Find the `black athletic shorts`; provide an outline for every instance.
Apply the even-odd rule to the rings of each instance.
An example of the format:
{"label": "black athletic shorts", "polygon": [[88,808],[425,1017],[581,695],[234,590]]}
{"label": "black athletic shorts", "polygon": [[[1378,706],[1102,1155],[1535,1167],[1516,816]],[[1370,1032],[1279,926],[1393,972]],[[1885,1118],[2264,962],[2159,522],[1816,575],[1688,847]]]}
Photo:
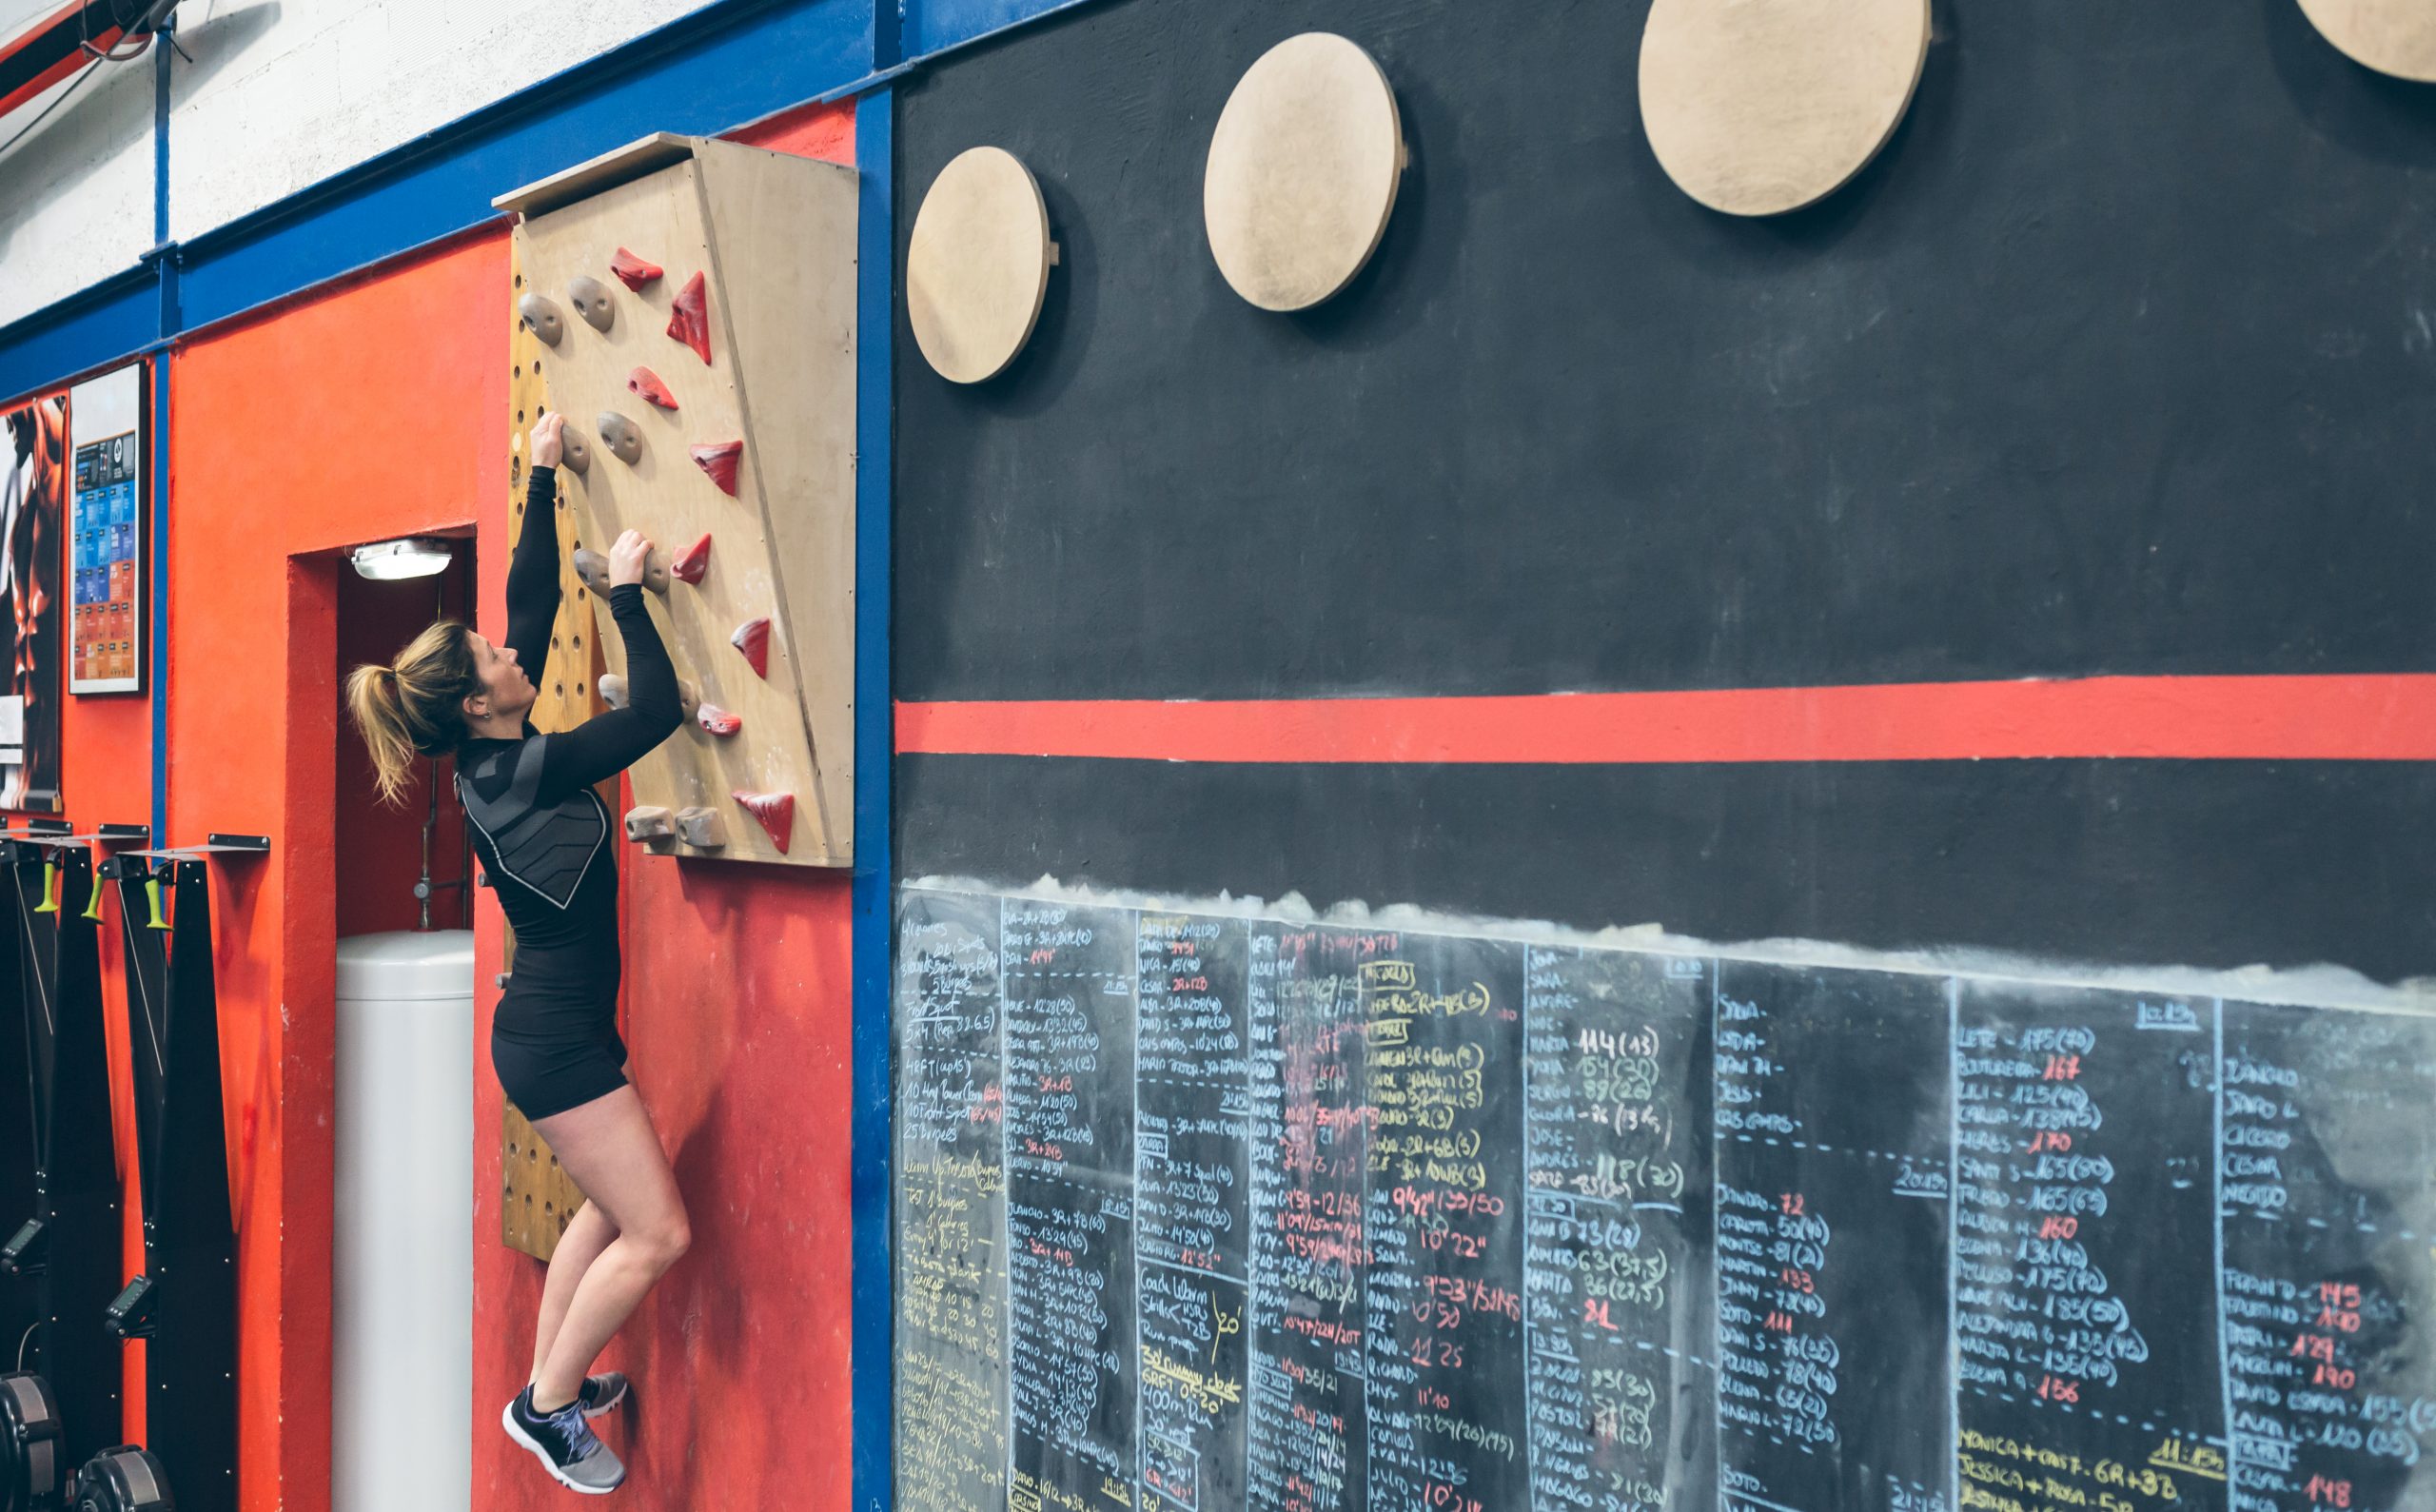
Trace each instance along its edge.
{"label": "black athletic shorts", "polygon": [[494,1067],[506,1096],[531,1121],[539,1121],[604,1096],[628,1084],[623,1068],[629,1056],[616,1025],[616,980],[582,980],[583,973],[556,972],[546,959],[530,959],[521,952],[494,1018],[490,1046]]}

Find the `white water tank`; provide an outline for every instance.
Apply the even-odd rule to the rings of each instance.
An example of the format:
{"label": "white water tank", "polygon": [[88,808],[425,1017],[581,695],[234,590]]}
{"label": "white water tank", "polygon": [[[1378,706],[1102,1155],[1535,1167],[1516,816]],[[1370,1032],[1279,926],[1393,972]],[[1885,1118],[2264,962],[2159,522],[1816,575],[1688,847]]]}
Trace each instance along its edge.
{"label": "white water tank", "polygon": [[466,1512],[471,1497],[474,936],[470,931],[385,933],[344,938],[338,943],[332,1297],[332,1512]]}

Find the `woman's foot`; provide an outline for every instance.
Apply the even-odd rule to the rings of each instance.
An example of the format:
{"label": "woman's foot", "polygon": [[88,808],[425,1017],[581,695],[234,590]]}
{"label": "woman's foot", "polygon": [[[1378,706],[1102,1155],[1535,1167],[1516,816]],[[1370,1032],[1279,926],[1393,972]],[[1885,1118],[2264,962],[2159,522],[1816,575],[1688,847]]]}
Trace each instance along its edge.
{"label": "woman's foot", "polygon": [[626,1477],[623,1463],[590,1429],[580,1399],[547,1416],[533,1411],[530,1385],[503,1409],[502,1424],[511,1438],[535,1453],[554,1479],[569,1489],[583,1494],[604,1495],[617,1489]]}
{"label": "woman's foot", "polygon": [[579,1394],[579,1400],[586,1420],[599,1417],[622,1404],[629,1391],[629,1381],[622,1373],[611,1371],[586,1377]]}

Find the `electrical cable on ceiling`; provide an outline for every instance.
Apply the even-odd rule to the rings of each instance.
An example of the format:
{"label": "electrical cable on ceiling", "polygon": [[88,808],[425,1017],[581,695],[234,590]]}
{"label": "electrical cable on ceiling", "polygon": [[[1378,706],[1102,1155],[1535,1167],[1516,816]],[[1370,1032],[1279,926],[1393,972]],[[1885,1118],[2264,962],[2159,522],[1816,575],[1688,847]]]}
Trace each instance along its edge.
{"label": "electrical cable on ceiling", "polygon": [[108,60],[107,55],[100,55],[29,121],[0,145],[0,154],[5,154],[35,129],[101,69]]}
{"label": "electrical cable on ceiling", "polygon": [[[105,63],[131,62],[143,56],[161,36],[169,13],[175,10],[181,0],[155,0],[147,6],[140,6],[140,15],[124,26],[120,43],[108,50],[95,45],[90,37],[90,10],[79,10],[79,50],[94,60],[29,121],[0,144],[0,155],[11,150],[81,88]],[[130,49],[122,50],[128,30],[135,30],[138,38]]]}
{"label": "electrical cable on ceiling", "polygon": [[[149,31],[141,29],[147,17],[141,15],[132,23],[120,22],[122,46],[130,30],[139,34],[132,50],[120,52],[117,44],[108,50],[98,47],[91,40],[89,26],[91,11],[88,9],[79,10],[79,50],[98,61],[118,62],[133,61],[147,51],[154,35]],[[117,20],[118,7],[112,4],[112,19]]]}

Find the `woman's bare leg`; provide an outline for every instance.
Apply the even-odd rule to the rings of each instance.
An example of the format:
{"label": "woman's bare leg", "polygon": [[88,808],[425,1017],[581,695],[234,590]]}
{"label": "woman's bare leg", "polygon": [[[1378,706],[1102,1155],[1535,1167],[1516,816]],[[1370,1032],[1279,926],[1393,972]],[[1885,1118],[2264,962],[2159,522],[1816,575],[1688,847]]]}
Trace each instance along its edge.
{"label": "woman's bare leg", "polygon": [[631,1085],[583,1106],[535,1123],[562,1167],[617,1232],[579,1278],[547,1355],[535,1377],[532,1406],[542,1413],[561,1408],[576,1400],[591,1364],[659,1277],[682,1256],[691,1242],[688,1222],[674,1174],[647,1111]]}
{"label": "woman's bare leg", "polygon": [[560,1237],[549,1263],[537,1323],[529,1381],[539,1378],[581,1279],[591,1265],[617,1236],[618,1231],[598,1205],[586,1200]]}

